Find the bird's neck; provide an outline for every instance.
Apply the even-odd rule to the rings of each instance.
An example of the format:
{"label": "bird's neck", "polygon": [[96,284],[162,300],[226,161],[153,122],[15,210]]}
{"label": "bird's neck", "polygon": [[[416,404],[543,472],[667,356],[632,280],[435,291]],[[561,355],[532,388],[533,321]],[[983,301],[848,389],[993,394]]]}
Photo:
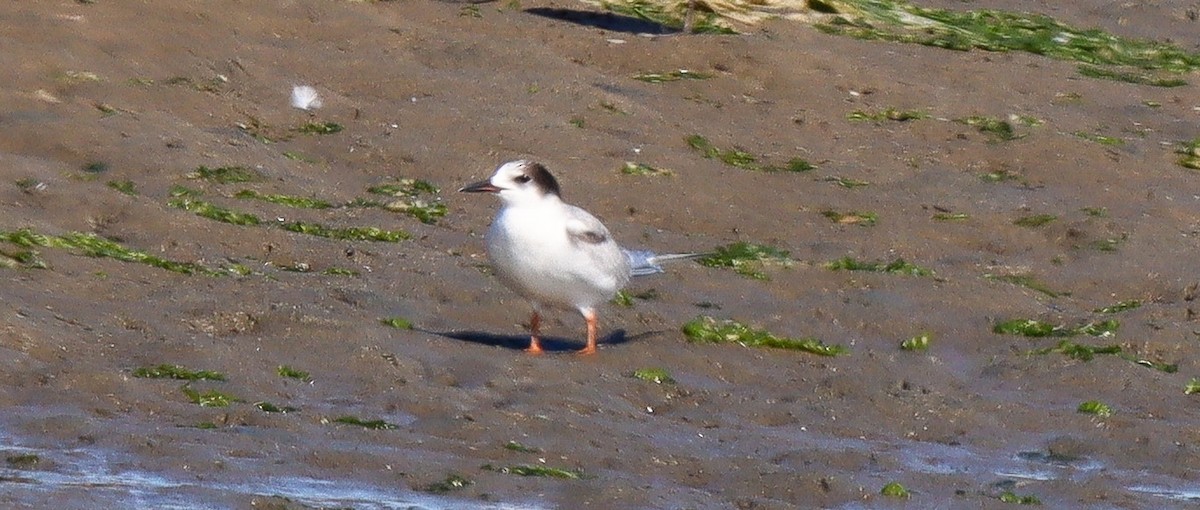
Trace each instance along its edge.
{"label": "bird's neck", "polygon": [[525,197],[515,197],[504,200],[504,207],[517,207],[533,209],[544,208],[554,208],[561,207],[563,203],[559,196],[555,194],[545,194],[545,195]]}

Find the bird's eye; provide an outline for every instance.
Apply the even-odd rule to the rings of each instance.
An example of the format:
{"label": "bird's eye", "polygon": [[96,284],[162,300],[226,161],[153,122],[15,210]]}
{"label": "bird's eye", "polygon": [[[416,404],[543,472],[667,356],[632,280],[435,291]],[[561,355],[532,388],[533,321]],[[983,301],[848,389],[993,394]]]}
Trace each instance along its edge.
{"label": "bird's eye", "polygon": [[532,178],[528,175],[524,175],[524,174],[516,177],[514,180],[519,183],[526,183],[532,180]]}

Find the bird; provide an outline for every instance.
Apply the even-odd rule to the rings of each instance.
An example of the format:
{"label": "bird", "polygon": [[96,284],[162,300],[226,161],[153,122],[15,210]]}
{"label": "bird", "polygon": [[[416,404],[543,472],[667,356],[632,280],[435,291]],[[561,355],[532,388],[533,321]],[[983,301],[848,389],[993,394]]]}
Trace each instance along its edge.
{"label": "bird", "polygon": [[530,343],[526,351],[535,354],[542,353],[540,330],[542,315],[551,309],[577,310],[585,319],[587,331],[586,344],[578,353],[593,354],[597,351],[598,306],[612,299],[633,277],[661,272],[660,262],[690,258],[695,254],[656,255],[648,251],[625,250],[618,245],[602,222],[587,211],[563,201],[559,183],[543,164],[527,160],[517,160],[501,164],[490,178],[463,186],[459,191],[470,193],[491,193],[498,196],[502,204],[485,236],[485,246],[495,274],[504,285],[531,303],[533,309],[530,321]]}

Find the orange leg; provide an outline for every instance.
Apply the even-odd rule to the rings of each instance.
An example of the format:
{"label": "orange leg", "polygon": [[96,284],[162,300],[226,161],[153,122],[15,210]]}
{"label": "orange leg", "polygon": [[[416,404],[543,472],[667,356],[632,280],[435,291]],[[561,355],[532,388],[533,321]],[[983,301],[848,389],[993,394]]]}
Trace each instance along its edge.
{"label": "orange leg", "polygon": [[586,310],[582,312],[587,325],[587,342],[586,347],[578,351],[578,354],[593,354],[597,352],[597,339],[598,319],[595,310]]}
{"label": "orange leg", "polygon": [[534,311],[531,316],[530,323],[531,337],[530,345],[525,351],[532,354],[540,354],[544,352],[540,344],[540,316],[538,312]]}

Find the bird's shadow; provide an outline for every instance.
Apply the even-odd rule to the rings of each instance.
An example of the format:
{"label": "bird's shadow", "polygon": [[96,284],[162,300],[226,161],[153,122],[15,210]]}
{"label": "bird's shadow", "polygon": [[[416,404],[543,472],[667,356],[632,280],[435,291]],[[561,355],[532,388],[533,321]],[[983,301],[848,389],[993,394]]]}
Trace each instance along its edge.
{"label": "bird's shadow", "polygon": [[[424,330],[422,332],[465,342],[514,350],[524,350],[529,347],[530,339],[529,335],[501,335],[477,331],[447,331],[443,332]],[[630,336],[623,330],[617,330],[598,340],[599,347],[623,344],[638,341],[661,334],[664,331],[649,331]],[[554,337],[541,337],[541,347],[548,352],[575,352],[585,346],[584,342]]]}
{"label": "bird's shadow", "polygon": [[562,8],[535,7],[524,10],[528,13],[543,17],[601,29],[616,32],[640,34],[645,33],[662,35],[680,33],[680,30],[640,18],[617,14]]}

